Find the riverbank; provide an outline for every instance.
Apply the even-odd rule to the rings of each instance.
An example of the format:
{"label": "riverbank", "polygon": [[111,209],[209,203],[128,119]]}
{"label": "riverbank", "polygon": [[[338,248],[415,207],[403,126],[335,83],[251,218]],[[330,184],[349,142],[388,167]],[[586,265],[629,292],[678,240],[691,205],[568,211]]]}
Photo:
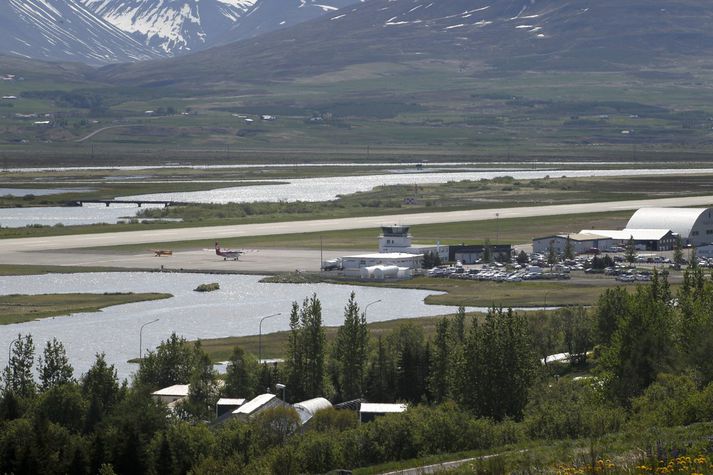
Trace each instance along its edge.
{"label": "riverbank", "polygon": [[0,296],[0,325],[7,325],[79,313],[98,312],[105,308],[117,305],[172,298],[172,294],[164,293],[102,293],[98,294],[84,293],[71,293],[69,294],[16,295]]}

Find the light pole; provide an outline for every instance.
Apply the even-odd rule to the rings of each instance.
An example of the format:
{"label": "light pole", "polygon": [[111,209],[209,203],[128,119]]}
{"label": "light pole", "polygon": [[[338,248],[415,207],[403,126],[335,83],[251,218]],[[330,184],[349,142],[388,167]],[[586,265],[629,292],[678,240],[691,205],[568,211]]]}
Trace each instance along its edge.
{"label": "light pole", "polygon": [[281,313],[276,313],[261,318],[259,322],[259,329],[258,356],[258,362],[262,364],[261,342],[262,329],[262,325],[263,321],[269,318],[270,318],[281,315]]}
{"label": "light pole", "polygon": [[157,318],[153,320],[145,323],[140,327],[140,348],[139,359],[142,360],[142,333],[145,326],[149,325],[158,321],[159,321],[159,318]]}
{"label": "light pole", "polygon": [[367,313],[368,307],[372,305],[378,303],[382,301],[383,300],[379,299],[369,303],[365,306],[363,314],[364,314],[364,319],[366,320]]}

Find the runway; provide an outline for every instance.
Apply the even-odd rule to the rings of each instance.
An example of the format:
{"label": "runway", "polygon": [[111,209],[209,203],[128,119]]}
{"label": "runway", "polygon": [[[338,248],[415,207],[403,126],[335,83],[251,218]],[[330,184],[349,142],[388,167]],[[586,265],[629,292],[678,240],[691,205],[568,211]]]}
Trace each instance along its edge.
{"label": "runway", "polygon": [[4,262],[2,254],[7,253],[70,249],[80,249],[94,247],[171,242],[197,240],[216,240],[235,237],[274,235],[374,228],[387,224],[413,225],[479,221],[496,219],[496,212],[501,219],[633,210],[644,207],[675,207],[698,206],[706,207],[713,204],[713,196],[708,196],[587,203],[525,207],[487,209],[359,217],[221,226],[176,228],[170,229],[27,238],[0,239],[0,263]]}

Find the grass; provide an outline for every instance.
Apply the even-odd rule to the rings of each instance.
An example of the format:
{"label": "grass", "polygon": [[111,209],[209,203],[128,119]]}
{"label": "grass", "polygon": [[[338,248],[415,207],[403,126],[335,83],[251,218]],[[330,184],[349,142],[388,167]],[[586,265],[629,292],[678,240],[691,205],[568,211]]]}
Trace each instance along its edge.
{"label": "grass", "polygon": [[[215,339],[200,339],[203,350],[207,352],[213,361],[224,361],[229,359],[234,347],[238,346],[255,355],[259,354],[259,335],[251,335],[247,336],[219,338]],[[436,324],[443,316],[437,316],[412,319],[406,318],[368,324],[369,333],[372,338],[376,338],[380,335],[388,335],[402,324],[415,323],[422,329],[426,338],[432,337],[436,330]],[[289,332],[283,331],[262,335],[262,358],[282,358],[286,350]],[[334,342],[339,327],[326,327],[325,330],[328,343]]]}
{"label": "grass", "polygon": [[0,296],[0,325],[20,323],[46,318],[67,315],[75,313],[96,312],[109,306],[170,298],[172,294],[158,293],[107,293],[101,294],[73,293],[71,294],[16,295]]}
{"label": "grass", "polygon": [[[432,243],[439,241],[443,244],[481,244],[488,238],[491,242],[514,243],[530,242],[532,238],[559,232],[592,228],[611,229],[623,227],[631,216],[630,210],[621,212],[594,213],[526,218],[496,219],[481,221],[412,226],[411,231],[415,243]],[[321,233],[302,233],[221,239],[221,246],[234,248],[317,249],[321,247],[330,250],[366,250],[376,248],[380,228],[363,229],[327,232]],[[133,253],[142,251],[147,248],[169,246],[174,250],[204,248],[213,244],[203,240],[106,247],[100,249],[104,251]]]}
{"label": "grass", "polygon": [[53,274],[90,273],[88,272],[125,272],[138,271],[141,269],[112,268],[102,267],[59,266],[41,265],[27,265],[5,264],[0,264],[0,276],[36,275]]}

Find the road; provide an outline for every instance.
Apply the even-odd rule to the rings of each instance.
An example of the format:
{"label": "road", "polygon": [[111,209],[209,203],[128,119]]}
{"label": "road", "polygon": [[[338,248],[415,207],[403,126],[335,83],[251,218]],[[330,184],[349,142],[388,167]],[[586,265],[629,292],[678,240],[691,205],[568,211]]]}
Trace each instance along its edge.
{"label": "road", "polygon": [[2,254],[21,251],[26,254],[33,251],[68,249],[81,249],[91,247],[161,243],[194,240],[207,240],[209,245],[213,240],[234,237],[257,236],[376,228],[385,224],[405,224],[412,225],[493,220],[497,212],[501,219],[632,210],[644,207],[710,206],[713,202],[713,196],[707,196],[590,203],[493,209],[472,210],[363,217],[235,225],[122,232],[49,237],[0,239],[0,263],[4,262]]}

